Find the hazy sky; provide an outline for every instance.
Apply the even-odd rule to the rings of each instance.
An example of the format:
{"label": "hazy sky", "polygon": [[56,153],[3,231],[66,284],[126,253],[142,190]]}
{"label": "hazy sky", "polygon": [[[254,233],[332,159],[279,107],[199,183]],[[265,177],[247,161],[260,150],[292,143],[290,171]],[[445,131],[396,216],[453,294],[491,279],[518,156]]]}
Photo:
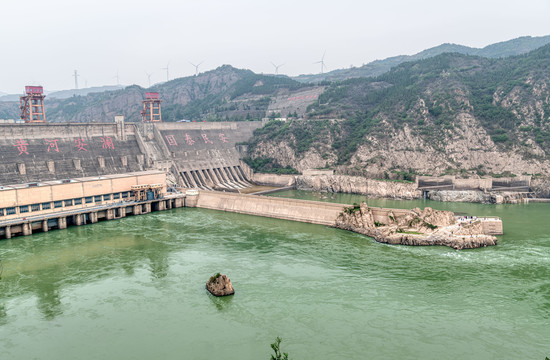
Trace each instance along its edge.
{"label": "hazy sky", "polygon": [[195,70],[189,63],[205,62],[199,67],[201,72],[226,64],[259,72],[274,73],[272,62],[283,65],[278,72],[290,75],[321,72],[318,62],[326,50],[325,62],[329,70],[360,65],[374,60],[402,54],[410,55],[445,42],[478,47],[527,35],[536,36],[550,35],[550,0],[463,0],[459,1],[429,0],[332,1],[326,0],[206,0],[200,1],[174,0],[95,0],[91,1],[59,0],[1,0],[0,41],[0,92],[21,93],[25,85],[40,84],[48,91],[74,88],[73,70],[79,70],[79,87],[117,84],[117,73],[121,84],[149,85],[146,73],[151,73],[151,83],[165,81],[168,62],[170,79],[194,74]]}

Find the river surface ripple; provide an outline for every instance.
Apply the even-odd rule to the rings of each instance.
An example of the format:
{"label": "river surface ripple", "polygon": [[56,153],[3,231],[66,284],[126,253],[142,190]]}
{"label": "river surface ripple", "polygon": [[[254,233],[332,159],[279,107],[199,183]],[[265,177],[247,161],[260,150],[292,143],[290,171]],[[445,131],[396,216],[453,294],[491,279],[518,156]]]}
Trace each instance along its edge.
{"label": "river surface ripple", "polygon": [[[0,241],[0,256],[3,271],[0,283],[0,354],[3,359],[268,359],[271,352],[269,345],[278,335],[283,338],[282,348],[293,359],[542,359],[550,354],[550,204],[496,205],[378,200],[367,201],[374,206],[409,208],[430,206],[471,215],[493,215],[502,217],[505,233],[496,247],[458,251],[443,247],[413,247],[384,245],[358,234],[316,225],[198,209],[178,209]],[[203,287],[209,276],[219,271],[230,277],[237,293],[232,297],[214,298]],[[355,195],[337,195],[291,191],[275,195],[352,204],[366,199]]]}

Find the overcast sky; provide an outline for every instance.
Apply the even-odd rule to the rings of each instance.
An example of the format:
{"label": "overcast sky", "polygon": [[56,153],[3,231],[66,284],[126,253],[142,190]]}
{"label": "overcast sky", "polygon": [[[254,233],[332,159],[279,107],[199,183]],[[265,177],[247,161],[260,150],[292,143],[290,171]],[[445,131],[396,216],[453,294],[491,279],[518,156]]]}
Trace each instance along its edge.
{"label": "overcast sky", "polygon": [[0,41],[0,92],[21,93],[26,85],[41,84],[49,91],[74,88],[73,70],[79,70],[79,88],[117,84],[117,73],[121,84],[148,86],[147,73],[151,73],[151,84],[166,80],[166,67],[168,63],[170,79],[194,74],[195,69],[189,62],[198,63],[204,61],[198,70],[205,71],[227,64],[261,73],[274,73],[273,63],[286,64],[279,69],[280,73],[294,75],[321,72],[318,62],[326,50],[325,62],[329,70],[360,65],[375,60],[403,54],[410,55],[443,43],[454,43],[474,47],[479,47],[523,36],[541,36],[550,34],[550,0],[544,0],[381,0],[377,1],[327,0],[204,0],[200,1],[180,0],[100,0],[86,1],[64,0],[27,0],[21,1],[1,0]]}

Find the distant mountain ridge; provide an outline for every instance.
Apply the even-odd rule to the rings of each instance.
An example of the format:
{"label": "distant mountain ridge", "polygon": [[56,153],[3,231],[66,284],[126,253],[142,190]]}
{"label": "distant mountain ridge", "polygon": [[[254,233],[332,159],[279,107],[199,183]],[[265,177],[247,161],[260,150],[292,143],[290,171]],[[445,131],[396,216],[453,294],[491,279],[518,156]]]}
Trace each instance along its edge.
{"label": "distant mountain ridge", "polygon": [[297,81],[302,82],[310,82],[335,81],[344,80],[350,78],[371,77],[375,77],[388,71],[392,68],[402,63],[409,61],[415,61],[425,59],[439,55],[443,53],[457,53],[468,55],[479,56],[489,58],[499,58],[524,54],[550,43],[550,35],[537,37],[526,36],[514,39],[489,45],[483,48],[476,48],[460,45],[447,43],[425,50],[413,55],[401,55],[379,60],[373,61],[360,67],[355,67],[348,69],[338,69],[322,74],[300,75],[292,78]]}
{"label": "distant mountain ridge", "polygon": [[[113,87],[103,87],[77,90],[70,90],[48,94],[46,105],[47,120],[53,122],[99,122],[112,121],[114,115],[123,114],[128,121],[140,121],[140,110],[146,90],[159,92],[163,103],[163,121],[176,121],[184,119],[199,121],[242,120],[259,119],[270,116],[299,118],[306,115],[306,108],[327,84],[317,85],[297,81],[284,75],[277,76],[256,74],[249,70],[237,69],[229,65],[225,65],[216,69],[193,76],[175,79],[168,82],[157,84],[148,89],[135,85],[113,91],[104,91]],[[413,56],[400,56],[372,62],[360,68],[333,71],[323,76],[333,76],[332,80],[361,77],[365,79],[372,78],[373,74],[383,74],[402,63],[432,58],[442,53],[467,53],[487,60],[491,57],[499,57],[513,53],[521,53],[544,42],[550,42],[550,36],[536,38],[524,37],[497,44],[490,45],[482,49],[476,49],[454,44],[443,44],[437,47],[425,50]],[[17,95],[12,102],[0,102],[0,119],[13,119],[19,117],[19,100]]]}
{"label": "distant mountain ridge", "polygon": [[[94,93],[119,90],[125,87],[121,85],[106,85],[108,86],[90,87],[91,88],[75,89],[65,90],[49,92],[44,92],[49,98],[64,99],[74,96],[86,96],[87,94]],[[0,102],[19,101],[20,94],[9,94],[0,92]]]}

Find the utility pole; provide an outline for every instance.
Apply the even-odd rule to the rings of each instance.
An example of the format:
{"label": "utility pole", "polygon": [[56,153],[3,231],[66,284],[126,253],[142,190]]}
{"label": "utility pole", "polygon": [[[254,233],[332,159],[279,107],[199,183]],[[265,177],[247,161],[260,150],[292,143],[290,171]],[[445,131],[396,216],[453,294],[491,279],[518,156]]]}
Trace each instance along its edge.
{"label": "utility pole", "polygon": [[73,75],[75,79],[75,89],[78,89],[78,77],[81,75],[78,75],[77,70],[74,70],[74,75]]}
{"label": "utility pole", "polygon": [[151,87],[151,75],[153,74],[145,72],[148,78],[148,87]]}

